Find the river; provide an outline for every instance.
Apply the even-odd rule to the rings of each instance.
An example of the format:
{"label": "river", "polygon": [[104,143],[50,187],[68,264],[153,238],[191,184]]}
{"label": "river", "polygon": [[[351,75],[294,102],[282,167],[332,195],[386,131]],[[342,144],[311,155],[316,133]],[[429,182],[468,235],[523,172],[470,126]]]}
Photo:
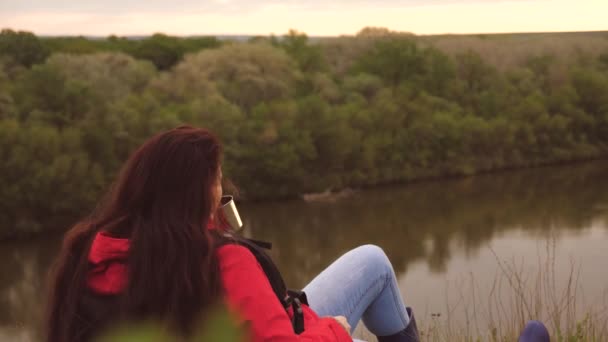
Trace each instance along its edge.
{"label": "river", "polygon": [[[244,234],[274,243],[272,252],[290,287],[301,287],[341,254],[357,246],[370,243],[381,246],[392,261],[405,301],[416,309],[419,321],[426,325],[440,324],[451,329],[484,329],[495,322],[513,320],[512,308],[518,305],[512,288],[524,283],[526,295],[545,301],[537,311],[540,319],[549,320],[550,308],[569,287],[568,305],[577,319],[588,311],[605,312],[607,306],[608,276],[603,264],[608,256],[608,162],[594,162],[575,165],[550,167],[489,174],[461,179],[430,181],[362,190],[345,197],[314,202],[296,200],[241,204],[239,208],[246,227]],[[60,236],[24,242],[3,242],[0,247],[0,341],[36,341],[44,299],[44,278],[60,243]]]}

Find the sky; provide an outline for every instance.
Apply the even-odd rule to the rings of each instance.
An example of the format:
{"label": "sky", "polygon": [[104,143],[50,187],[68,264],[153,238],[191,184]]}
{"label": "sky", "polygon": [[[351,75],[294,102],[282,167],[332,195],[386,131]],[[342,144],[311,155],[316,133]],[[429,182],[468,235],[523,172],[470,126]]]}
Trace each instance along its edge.
{"label": "sky", "polygon": [[129,0],[0,0],[0,28],[7,28],[30,31],[40,35],[145,35],[157,32],[178,35],[232,34],[243,35],[255,35],[282,34],[293,28],[314,36],[331,36],[356,33],[363,27],[374,26],[420,34],[585,31],[608,30],[608,0],[367,0]]}

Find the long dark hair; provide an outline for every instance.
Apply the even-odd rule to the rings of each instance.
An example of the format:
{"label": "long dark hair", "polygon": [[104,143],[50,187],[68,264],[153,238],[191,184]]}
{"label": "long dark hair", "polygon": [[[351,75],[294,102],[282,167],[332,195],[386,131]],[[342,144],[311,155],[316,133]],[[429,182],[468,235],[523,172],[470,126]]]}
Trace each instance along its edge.
{"label": "long dark hair", "polygon": [[78,223],[67,232],[51,278],[48,309],[46,338],[48,342],[71,342],[80,339],[92,323],[83,320],[78,311],[80,303],[87,290],[86,279],[89,268],[88,256],[94,236],[102,230],[113,236],[130,238],[127,284],[116,305],[120,318],[128,320],[160,320],[181,334],[187,335],[196,321],[221,295],[221,283],[211,235],[205,226],[218,200],[213,189],[220,176],[221,146],[217,138],[207,130],[185,126],[155,135],[132,154],[106,198],[90,217]]}

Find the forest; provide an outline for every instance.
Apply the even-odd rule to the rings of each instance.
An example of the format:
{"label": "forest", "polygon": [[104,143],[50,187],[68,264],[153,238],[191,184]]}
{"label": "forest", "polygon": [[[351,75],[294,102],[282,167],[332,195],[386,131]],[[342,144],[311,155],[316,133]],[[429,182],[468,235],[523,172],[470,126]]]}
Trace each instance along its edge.
{"label": "forest", "polygon": [[293,30],[282,36],[234,38],[218,37],[176,37],[160,34],[147,37],[37,37],[33,33],[3,29],[0,34],[0,238],[27,235],[53,229],[65,229],[68,224],[88,213],[108,188],[133,149],[154,133],[186,123],[209,128],[221,138],[224,148],[223,174],[233,182],[244,201],[297,197],[301,194],[404,182],[428,178],[471,175],[489,171],[604,158],[608,156],[608,32],[461,36],[419,36],[377,28],[364,28],[357,35],[320,39]]}

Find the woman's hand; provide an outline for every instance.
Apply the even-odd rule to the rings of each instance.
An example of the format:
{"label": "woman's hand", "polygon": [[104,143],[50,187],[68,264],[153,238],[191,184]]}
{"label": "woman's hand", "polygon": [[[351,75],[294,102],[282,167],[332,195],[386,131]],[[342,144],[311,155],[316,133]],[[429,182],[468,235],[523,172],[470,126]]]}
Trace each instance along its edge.
{"label": "woman's hand", "polygon": [[350,336],[351,332],[351,327],[348,322],[345,316],[336,316],[334,317],[333,317],[347,332]]}

